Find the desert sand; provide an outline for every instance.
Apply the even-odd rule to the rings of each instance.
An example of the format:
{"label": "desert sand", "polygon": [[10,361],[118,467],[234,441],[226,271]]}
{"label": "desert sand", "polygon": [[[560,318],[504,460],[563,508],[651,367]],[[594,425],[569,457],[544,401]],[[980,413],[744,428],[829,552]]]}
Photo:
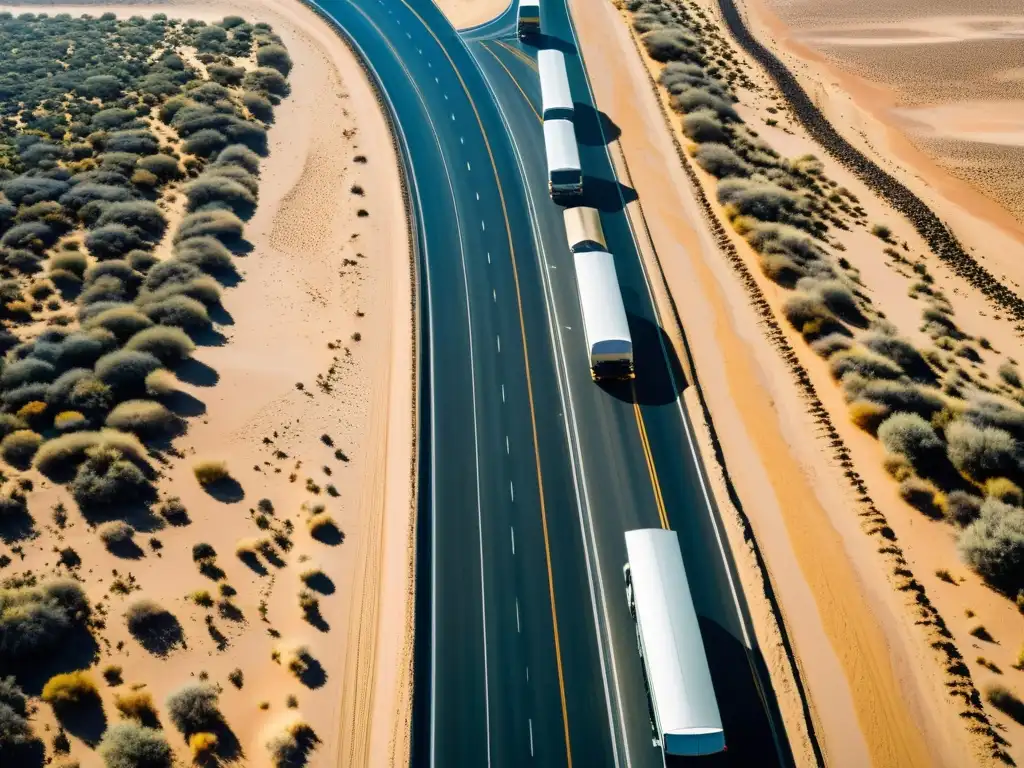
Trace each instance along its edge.
{"label": "desert sand", "polygon": [[436,0],[437,5],[456,29],[467,29],[488,22],[503,13],[509,6],[508,0]]}
{"label": "desert sand", "polygon": [[[622,131],[612,150],[622,154],[620,178],[640,196],[630,211],[644,240],[648,269],[656,286],[664,275],[666,292],[657,292],[663,320],[682,360],[689,361],[726,464],[719,491],[731,484],[741,505],[731,517],[728,496],[718,493],[743,582],[798,762],[814,765],[814,742],[833,765],[962,765],[991,762],[994,739],[967,731],[961,698],[950,695],[945,670],[948,660],[931,648],[935,616],[945,620],[978,688],[996,679],[1020,691],[1020,673],[1011,668],[1019,649],[1022,621],[1015,605],[990,590],[958,563],[952,534],[945,525],[929,521],[901,501],[892,480],[882,470],[879,444],[850,424],[844,402],[825,365],[779,316],[786,292],[763,277],[746,242],[731,230],[716,202],[702,210],[702,200],[714,200],[714,182],[680,149],[688,144],[662,92],[656,96],[648,72],[656,76],[662,66],[640,54],[631,37],[627,12],[575,3],[575,19],[599,106]],[[746,121],[785,158],[817,153],[827,176],[856,194],[871,221],[886,222],[913,253],[928,261],[927,248],[906,222],[872,197],[872,192],[821,151],[784,112],[766,77],[753,64],[748,71],[760,90],[756,96],[744,90],[738,110]],[[856,228],[837,237],[875,303],[901,331],[915,336],[919,314],[907,292],[911,277],[885,261],[876,238]],[[955,304],[958,322],[990,338],[994,349],[1012,355],[1020,345],[1011,323],[987,306],[978,293],[930,259],[929,268]],[[986,705],[984,712],[1009,744],[1005,751],[1020,761],[1024,732],[1006,716]],[[972,208],[948,216],[1003,244],[1014,240],[981,217],[987,212]],[[930,606],[925,617],[905,590],[914,580],[924,587]],[[994,642],[981,641],[967,633],[979,619],[991,632]],[[703,421],[699,398],[688,392],[687,403],[696,423]],[[779,640],[779,623],[793,645],[796,660],[788,659]],[[1008,258],[997,261],[1018,282],[1019,264]],[[852,465],[865,489],[856,493],[846,478]],[[774,614],[763,593],[769,582],[779,605]],[[884,526],[903,553],[899,557],[880,535]],[[679,313],[686,342],[674,333],[673,307]],[[802,699],[793,679],[793,666],[798,669],[807,695]],[[942,581],[935,572],[948,567],[956,585]],[[797,369],[807,374],[811,388],[795,384]],[[718,23],[713,2],[699,2],[700,6]],[[845,445],[850,457],[840,460],[832,446]],[[802,704],[808,707],[812,735],[808,735]],[[716,454],[704,451],[715,475]],[[667,115],[676,138],[666,130]]]}
{"label": "desert sand", "polygon": [[[240,282],[223,293],[224,315],[215,319],[224,343],[196,350],[194,372],[181,386],[194,400],[194,413],[158,486],[162,494],[180,496],[192,523],[152,532],[163,546],[129,562],[111,555],[73,512],[66,530],[40,524],[43,535],[26,545],[18,570],[54,568],[53,546],[74,546],[84,562],[78,571],[92,599],[104,600],[109,614],[98,665],[120,664],[126,684],[102,690],[108,723],[118,720],[111,697],[133,683],[144,682],[160,709],[167,692],[203,676],[223,688],[220,705],[249,765],[268,765],[266,738],[279,723],[300,715],[320,738],[313,765],[386,765],[407,763],[411,654],[414,394],[411,259],[404,197],[389,128],[365,74],[341,39],[314,14],[293,0],[261,0],[242,3],[46,6],[46,12],[139,14],[215,20],[233,12],[272,25],[285,41],[294,62],[291,95],[282,102],[270,133],[270,154],[261,167],[259,208],[245,230],[253,250],[240,260]],[[149,654],[127,633],[120,613],[136,597],[150,597],[172,611],[184,629],[184,644],[160,659]],[[211,544],[235,594],[229,607],[204,627],[204,610],[186,598],[192,591],[218,587],[191,562],[191,547],[200,541]],[[238,541],[283,530],[293,524],[292,547],[252,569],[234,555]],[[195,458],[224,459],[239,488],[230,498],[207,495],[191,473]],[[272,659],[272,652],[305,646],[321,668],[302,683]],[[321,569],[319,615],[305,620],[299,605],[300,572]],[[336,521],[339,533],[320,542],[311,537],[304,522],[317,503]],[[33,509],[47,509],[66,493],[43,481],[29,499]],[[101,762],[81,740],[71,737],[71,756],[87,767]],[[36,729],[49,742],[57,725],[45,705],[35,716]],[[274,507],[268,532],[256,526],[254,509],[262,498]],[[134,582],[128,597],[110,593],[113,570]],[[167,733],[180,756],[188,753],[183,738],[167,725]],[[241,668],[245,681],[239,690],[227,678],[232,669]]]}

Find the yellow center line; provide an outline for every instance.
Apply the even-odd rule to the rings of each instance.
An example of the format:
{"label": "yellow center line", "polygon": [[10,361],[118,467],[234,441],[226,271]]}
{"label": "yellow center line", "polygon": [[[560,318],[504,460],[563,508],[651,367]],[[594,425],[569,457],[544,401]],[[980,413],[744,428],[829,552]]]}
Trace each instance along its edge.
{"label": "yellow center line", "polygon": [[403,4],[420,22],[442,51],[456,76],[472,108],[491,163],[502,209],[510,253],[524,354],[524,368],[526,380],[539,493],[539,502],[545,550],[546,565],[553,626],[554,644],[568,768],[572,768],[572,763],[564,676],[557,616],[549,535],[547,522],[535,411],[524,317],[515,253],[504,195],[492,150],[476,105],[462,76],[444,45],[418,12],[405,0],[401,0]]}
{"label": "yellow center line", "polygon": [[667,513],[650,445],[641,409],[638,402],[635,383],[632,384],[633,406],[639,433],[650,477],[662,528],[669,529]]}
{"label": "yellow center line", "polygon": [[524,62],[528,66],[535,71],[538,71],[538,65],[528,56],[520,50],[500,40],[494,40],[495,43],[508,51]]}
{"label": "yellow center line", "polygon": [[485,44],[481,43],[482,47],[495,58],[497,62],[507,74],[521,94],[539,121],[543,124],[543,119],[528,96],[523,89],[517,79],[502,61],[498,55]]}

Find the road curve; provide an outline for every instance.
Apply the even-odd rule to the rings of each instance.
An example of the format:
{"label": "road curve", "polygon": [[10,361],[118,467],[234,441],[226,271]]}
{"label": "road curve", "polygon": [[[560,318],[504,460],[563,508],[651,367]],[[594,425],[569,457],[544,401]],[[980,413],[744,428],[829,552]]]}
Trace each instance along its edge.
{"label": "road curve", "polygon": [[620,588],[624,530],[666,524],[679,530],[726,727],[732,748],[714,764],[759,765],[790,762],[769,689],[765,687],[716,515],[708,498],[677,390],[683,382],[664,342],[623,204],[630,193],[616,182],[606,148],[610,127],[594,106],[565,5],[549,1],[543,11],[548,44],[564,46],[570,62],[584,168],[619,270],[638,355],[637,388],[596,388],[589,379],[573,276],[559,211],[547,197],[534,56],[513,38],[513,10],[460,36],[428,0],[322,0],[318,6],[350,35],[377,78],[399,128],[417,227],[422,341],[419,574],[413,765],[507,765],[654,766],[661,756],[652,746],[634,633]]}

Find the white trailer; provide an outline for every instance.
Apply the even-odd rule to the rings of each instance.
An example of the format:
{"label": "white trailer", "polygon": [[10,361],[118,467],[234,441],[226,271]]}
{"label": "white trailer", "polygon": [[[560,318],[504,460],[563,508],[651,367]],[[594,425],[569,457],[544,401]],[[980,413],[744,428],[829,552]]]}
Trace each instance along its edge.
{"label": "white trailer", "polygon": [[604,251],[583,251],[573,254],[578,292],[592,376],[595,381],[607,379],[634,379],[633,347],[612,255]]}
{"label": "white trailer", "polygon": [[581,196],[583,191],[582,172],[573,122],[562,119],[544,120],[543,128],[549,180],[549,191],[553,199]]}
{"label": "white trailer", "polygon": [[541,87],[542,105],[542,116],[544,120],[553,119],[561,119],[572,120],[574,113],[574,107],[567,72],[564,54],[560,50],[550,49],[540,49],[537,53],[539,75]]}
{"label": "white trailer", "polygon": [[607,251],[607,246],[601,223],[599,210],[593,208],[580,206],[564,209],[563,213],[568,243],[571,252],[576,253],[591,250]]}
{"label": "white trailer", "polygon": [[541,28],[540,7],[540,0],[519,0],[517,16],[517,34],[521,40],[540,33]]}
{"label": "white trailer", "polygon": [[695,611],[690,593],[676,532],[662,529],[642,529],[625,532],[627,562],[624,567],[627,597],[635,622],[654,725],[665,754],[680,756],[702,756],[723,751],[726,747],[721,718]]}

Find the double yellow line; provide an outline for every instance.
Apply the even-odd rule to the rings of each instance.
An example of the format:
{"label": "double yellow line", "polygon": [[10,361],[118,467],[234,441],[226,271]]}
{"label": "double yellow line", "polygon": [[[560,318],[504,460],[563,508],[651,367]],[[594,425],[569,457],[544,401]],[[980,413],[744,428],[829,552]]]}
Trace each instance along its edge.
{"label": "double yellow line", "polygon": [[553,628],[554,644],[568,768],[572,768],[572,763],[565,684],[553,579],[553,574],[543,481],[539,452],[539,445],[524,317],[516,259],[503,189],[490,144],[475,102],[462,76],[444,45],[419,13],[405,0],[400,1],[420,22],[433,39],[447,59],[474,113],[492,168],[504,218],[516,294],[524,356],[524,366],[529,406],[539,494],[539,503],[544,542],[546,563]]}
{"label": "double yellow line", "polygon": [[[641,409],[638,402],[635,382],[631,382],[631,388],[634,412],[644,454],[647,464],[661,526],[665,529],[669,528],[667,512],[659,482],[658,476]],[[539,121],[543,121],[540,115],[516,78],[497,54],[486,44],[482,42],[482,47],[491,54],[513,82]],[[528,59],[519,51],[499,41],[494,41],[499,45],[522,58],[532,65],[534,63]]]}
{"label": "double yellow line", "polygon": [[635,382],[631,382],[633,401],[633,407],[644,454],[648,469],[662,528],[668,529],[669,525],[666,508],[661,490],[656,468],[641,409],[638,401]]}

